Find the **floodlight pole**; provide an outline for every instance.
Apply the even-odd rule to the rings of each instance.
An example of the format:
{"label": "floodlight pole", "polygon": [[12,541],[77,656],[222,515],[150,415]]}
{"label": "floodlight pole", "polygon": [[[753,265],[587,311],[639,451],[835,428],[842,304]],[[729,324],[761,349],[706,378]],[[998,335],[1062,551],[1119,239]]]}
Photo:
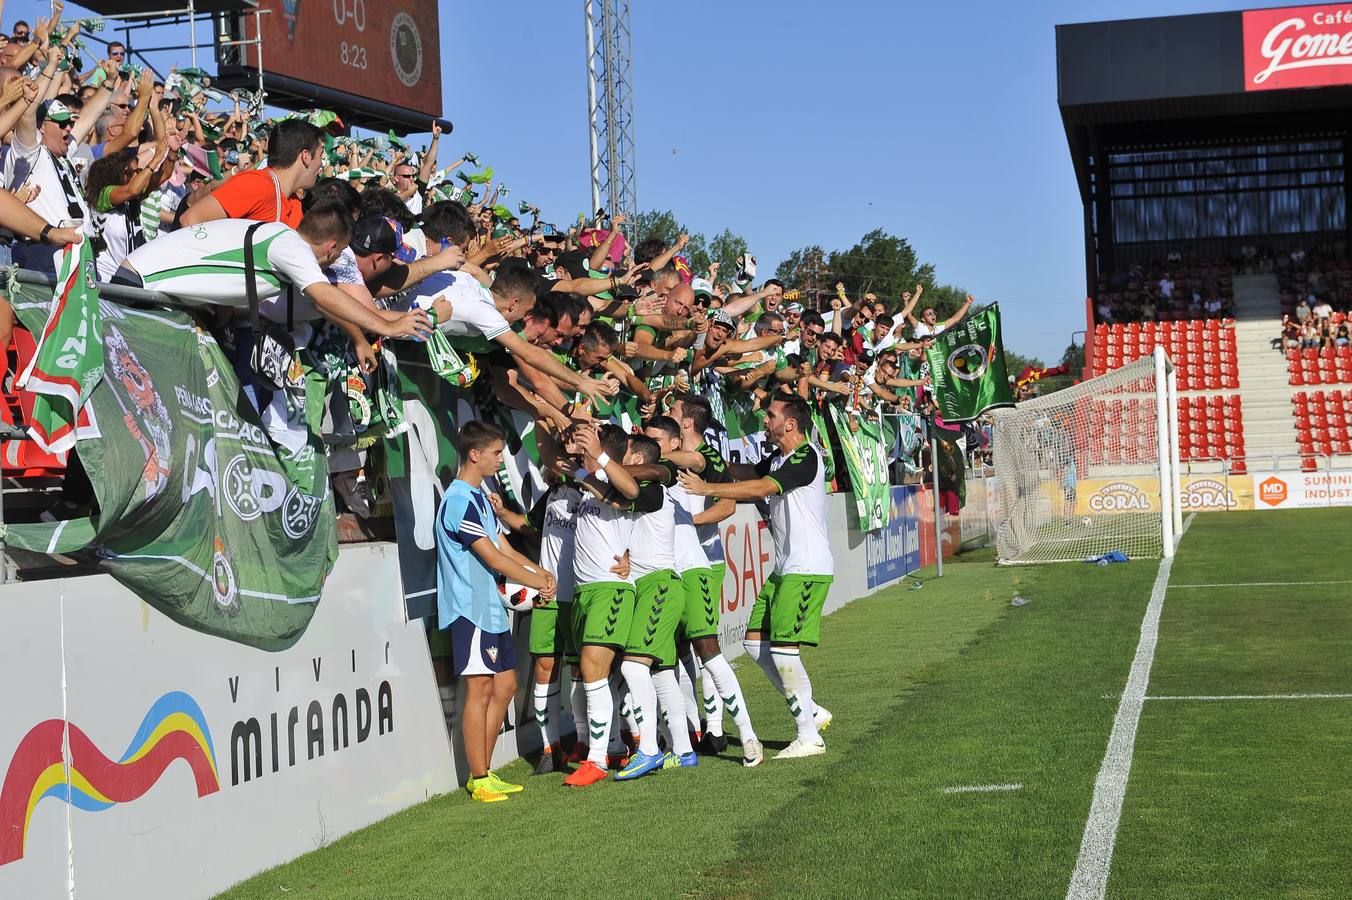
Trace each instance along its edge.
{"label": "floodlight pole", "polygon": [[636,162],[632,83],[629,0],[584,0],[585,32],[587,43],[587,84],[590,182],[593,210],[605,208],[610,216],[625,213],[629,223],[625,230],[632,234],[636,212]]}
{"label": "floodlight pole", "polygon": [[1172,558],[1174,554],[1174,518],[1172,497],[1174,486],[1171,463],[1170,418],[1168,410],[1168,378],[1172,367],[1163,348],[1157,345],[1154,351],[1157,440],[1160,497],[1161,501],[1162,549],[1164,558]]}

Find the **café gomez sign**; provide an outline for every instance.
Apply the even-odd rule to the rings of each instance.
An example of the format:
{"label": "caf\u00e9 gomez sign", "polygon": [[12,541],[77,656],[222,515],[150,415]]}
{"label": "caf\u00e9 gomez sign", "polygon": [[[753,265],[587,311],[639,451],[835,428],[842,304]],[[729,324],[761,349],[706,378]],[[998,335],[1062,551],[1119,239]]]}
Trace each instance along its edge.
{"label": "caf\u00e9 gomez sign", "polygon": [[1251,10],[1243,12],[1245,91],[1315,87],[1352,84],[1352,4]]}

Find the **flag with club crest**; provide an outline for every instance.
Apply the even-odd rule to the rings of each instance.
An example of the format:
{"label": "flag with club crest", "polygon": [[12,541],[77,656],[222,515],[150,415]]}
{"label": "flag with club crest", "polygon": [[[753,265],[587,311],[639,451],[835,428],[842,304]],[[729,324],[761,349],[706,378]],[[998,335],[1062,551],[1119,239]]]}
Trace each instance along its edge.
{"label": "flag with club crest", "polygon": [[998,305],[994,305],[967,318],[963,323],[937,336],[927,354],[934,395],[944,422],[953,423],[971,421],[991,409],[1014,406],[1014,401],[1009,382],[1002,342]]}

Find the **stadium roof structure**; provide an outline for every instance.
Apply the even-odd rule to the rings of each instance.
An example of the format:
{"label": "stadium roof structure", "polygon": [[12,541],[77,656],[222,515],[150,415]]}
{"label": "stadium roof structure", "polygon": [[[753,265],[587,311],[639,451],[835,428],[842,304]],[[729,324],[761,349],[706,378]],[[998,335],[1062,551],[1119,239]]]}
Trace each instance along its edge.
{"label": "stadium roof structure", "polygon": [[1125,245],[1155,250],[1187,241],[1201,255],[1225,255],[1239,237],[1275,244],[1346,231],[1348,202],[1347,143],[1352,121],[1352,11],[1339,6],[1293,7],[1065,25],[1056,27],[1058,101],[1085,212],[1087,276],[1091,295],[1100,272],[1112,272]]}

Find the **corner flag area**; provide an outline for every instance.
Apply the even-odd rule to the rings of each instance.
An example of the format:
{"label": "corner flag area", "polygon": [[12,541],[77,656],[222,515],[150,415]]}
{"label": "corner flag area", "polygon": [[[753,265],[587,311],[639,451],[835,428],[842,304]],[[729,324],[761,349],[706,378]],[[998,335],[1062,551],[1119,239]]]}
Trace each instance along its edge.
{"label": "corner flag area", "polygon": [[[818,698],[834,712],[825,757],[742,768],[735,742],[724,755],[642,780],[570,791],[559,774],[532,777],[525,761],[503,770],[503,777],[527,785],[512,801],[484,807],[458,792],[431,800],[350,835],[299,858],[230,889],[228,898],[534,894],[558,889],[649,896],[834,896],[1069,897],[1336,896],[1351,882],[1348,760],[1352,747],[1352,605],[1347,604],[1352,578],[1328,537],[1352,531],[1352,509],[1200,513],[1192,521],[1170,566],[1147,560],[1103,567],[1076,563],[1012,569],[996,568],[988,551],[954,558],[940,580],[924,569],[922,591],[901,584],[846,607],[823,621],[823,646],[809,658]],[[737,664],[769,755],[794,737],[783,700],[745,658]]]}

